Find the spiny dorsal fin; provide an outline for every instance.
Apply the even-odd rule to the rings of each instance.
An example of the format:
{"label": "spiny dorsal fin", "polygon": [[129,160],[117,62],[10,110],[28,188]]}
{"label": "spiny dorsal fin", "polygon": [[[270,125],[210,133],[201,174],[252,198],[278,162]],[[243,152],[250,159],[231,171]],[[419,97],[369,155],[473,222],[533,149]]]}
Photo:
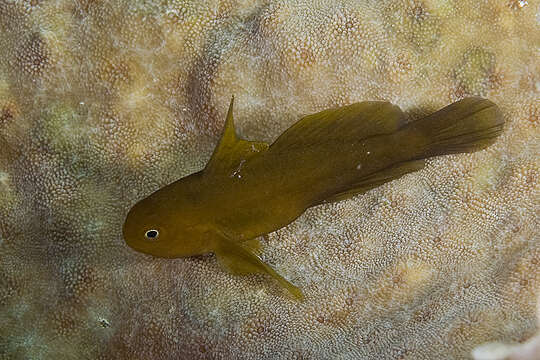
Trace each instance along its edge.
{"label": "spiny dorsal fin", "polygon": [[249,141],[239,138],[236,134],[233,117],[233,113],[234,95],[230,103],[222,136],[211,157],[204,170],[206,174],[210,173],[215,175],[220,173],[227,174],[241,167],[244,162],[251,157],[268,149],[268,144],[264,142]]}

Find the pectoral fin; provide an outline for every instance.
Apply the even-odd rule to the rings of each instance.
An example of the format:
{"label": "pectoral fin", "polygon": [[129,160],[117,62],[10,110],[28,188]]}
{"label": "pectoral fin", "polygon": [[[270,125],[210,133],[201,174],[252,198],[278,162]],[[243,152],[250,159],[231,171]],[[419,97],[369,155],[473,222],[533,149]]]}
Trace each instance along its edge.
{"label": "pectoral fin", "polygon": [[253,253],[257,255],[260,254],[261,250],[261,244],[258,238],[255,238],[244,242],[242,242],[242,246],[247,249]]}
{"label": "pectoral fin", "polygon": [[300,289],[292,284],[281,276],[273,269],[265,263],[258,257],[245,247],[239,244],[224,239],[216,244],[214,251],[220,264],[228,271],[233,274],[239,275],[255,273],[264,273],[268,274],[274,278],[296,298],[299,300],[303,300],[303,295]]}

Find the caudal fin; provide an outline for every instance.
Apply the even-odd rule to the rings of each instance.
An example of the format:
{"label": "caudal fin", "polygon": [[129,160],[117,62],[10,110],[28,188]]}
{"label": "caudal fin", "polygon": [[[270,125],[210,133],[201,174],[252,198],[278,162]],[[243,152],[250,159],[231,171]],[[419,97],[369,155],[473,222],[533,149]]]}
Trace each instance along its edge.
{"label": "caudal fin", "polygon": [[491,101],[478,97],[469,97],[454,103],[426,117],[407,125],[405,129],[421,136],[427,141],[427,148],[423,153],[423,157],[427,157],[455,153],[473,152],[485,148],[493,143],[503,130],[504,120],[498,107]]}

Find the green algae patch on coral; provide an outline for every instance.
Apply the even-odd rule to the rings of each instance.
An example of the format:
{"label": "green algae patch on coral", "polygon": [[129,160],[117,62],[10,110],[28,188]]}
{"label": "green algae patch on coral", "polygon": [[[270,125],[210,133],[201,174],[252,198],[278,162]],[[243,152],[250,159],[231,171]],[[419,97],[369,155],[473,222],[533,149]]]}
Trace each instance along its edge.
{"label": "green algae patch on coral", "polygon": [[53,151],[57,153],[73,153],[79,149],[78,146],[89,134],[89,130],[85,122],[86,118],[73,106],[63,103],[53,103],[41,112],[42,121],[40,121],[41,127],[37,132],[51,149]]}
{"label": "green algae patch on coral", "polygon": [[390,2],[385,10],[386,14],[385,20],[387,29],[409,43],[418,51],[429,51],[436,45],[441,36],[441,21],[438,16],[437,12],[432,10],[427,4],[421,1],[406,2],[404,6],[396,2]]}
{"label": "green algae patch on coral", "polygon": [[496,63],[495,55],[491,52],[481,47],[474,47],[466,50],[460,62],[454,71],[454,75],[458,84],[466,94],[474,94],[485,95],[489,86],[490,78],[493,74]]}
{"label": "green algae patch on coral", "polygon": [[16,199],[16,195],[14,192],[12,181],[9,173],[0,170],[0,208],[5,211],[6,211],[11,207],[13,203]]}

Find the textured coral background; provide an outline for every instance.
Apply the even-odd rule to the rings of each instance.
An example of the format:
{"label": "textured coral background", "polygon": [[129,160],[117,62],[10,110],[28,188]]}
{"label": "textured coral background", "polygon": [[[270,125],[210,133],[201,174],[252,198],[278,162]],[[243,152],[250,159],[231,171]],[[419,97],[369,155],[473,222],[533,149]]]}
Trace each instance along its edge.
{"label": "textured coral background", "polygon": [[[0,357],[8,359],[359,359],[445,359],[469,357],[473,347],[488,341],[523,342],[536,333],[536,299],[540,293],[539,196],[540,0],[277,1],[219,0],[182,1],[0,0]],[[293,224],[274,233],[263,244],[263,258],[305,291],[305,303],[295,302],[266,276],[234,277],[221,270],[212,255],[167,261],[136,253],[124,245],[120,229],[129,206],[162,186],[203,167],[216,144],[231,94],[236,94],[237,129],[245,138],[271,141],[304,114],[363,100],[388,100],[401,106],[414,119],[470,94],[486,96],[500,105],[508,125],[497,144],[479,153],[436,158],[424,169],[347,201],[310,209]]]}

